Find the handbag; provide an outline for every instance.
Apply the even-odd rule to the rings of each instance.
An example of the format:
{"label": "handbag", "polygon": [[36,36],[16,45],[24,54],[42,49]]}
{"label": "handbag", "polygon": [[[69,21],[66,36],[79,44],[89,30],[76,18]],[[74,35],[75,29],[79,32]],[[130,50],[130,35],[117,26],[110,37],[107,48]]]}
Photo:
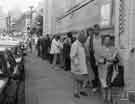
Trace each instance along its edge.
{"label": "handbag", "polygon": [[122,65],[116,64],[112,64],[114,65],[110,65],[108,68],[107,76],[106,81],[107,79],[107,85],[110,87],[124,87],[125,84],[124,79],[124,66]]}
{"label": "handbag", "polygon": [[118,71],[118,73],[111,83],[111,86],[116,87],[124,87],[125,83],[124,82],[124,66],[122,65],[117,65]]}

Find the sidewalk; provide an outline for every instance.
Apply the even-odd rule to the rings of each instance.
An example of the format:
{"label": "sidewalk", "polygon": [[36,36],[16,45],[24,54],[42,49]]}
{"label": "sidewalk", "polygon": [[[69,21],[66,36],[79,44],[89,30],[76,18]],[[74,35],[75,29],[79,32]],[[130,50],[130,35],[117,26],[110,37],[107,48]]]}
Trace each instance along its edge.
{"label": "sidewalk", "polygon": [[102,101],[100,96],[94,95],[96,96],[83,97],[83,96],[79,99],[77,99],[73,97],[72,88],[72,81],[70,73],[68,72],[63,71],[62,69],[58,71],[51,69],[51,65],[47,62],[42,60],[43,59],[38,58],[32,54],[33,55],[28,55],[26,58],[26,84],[25,89],[26,87],[25,93],[26,91],[26,104],[102,104]]}

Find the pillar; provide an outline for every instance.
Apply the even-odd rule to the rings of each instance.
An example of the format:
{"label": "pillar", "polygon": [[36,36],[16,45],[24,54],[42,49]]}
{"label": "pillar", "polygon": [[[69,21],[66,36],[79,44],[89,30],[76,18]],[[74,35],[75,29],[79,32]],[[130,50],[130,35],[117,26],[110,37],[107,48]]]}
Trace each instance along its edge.
{"label": "pillar", "polygon": [[47,34],[48,28],[48,0],[44,0],[44,9],[43,22],[43,35]]}

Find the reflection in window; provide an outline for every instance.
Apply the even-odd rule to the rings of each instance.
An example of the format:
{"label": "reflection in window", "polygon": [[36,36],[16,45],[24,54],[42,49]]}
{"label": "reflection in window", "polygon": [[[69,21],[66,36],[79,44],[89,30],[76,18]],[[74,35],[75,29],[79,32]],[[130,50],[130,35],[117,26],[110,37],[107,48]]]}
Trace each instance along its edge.
{"label": "reflection in window", "polygon": [[111,21],[111,7],[112,9],[111,5],[112,7],[111,3],[108,3],[104,5],[101,7],[101,26],[106,26],[110,25]]}

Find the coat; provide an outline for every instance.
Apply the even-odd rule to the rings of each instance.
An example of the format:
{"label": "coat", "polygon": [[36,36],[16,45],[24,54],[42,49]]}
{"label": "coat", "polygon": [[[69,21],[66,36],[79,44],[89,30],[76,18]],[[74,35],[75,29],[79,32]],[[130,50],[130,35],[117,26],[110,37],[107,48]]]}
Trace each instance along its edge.
{"label": "coat", "polygon": [[95,79],[95,75],[92,68],[93,68],[92,64],[93,66],[93,62],[91,58],[92,58],[90,51],[90,38],[92,37],[88,37],[85,44],[86,52],[86,58],[88,70],[88,73],[89,81],[91,81]]}
{"label": "coat", "polygon": [[86,59],[86,55],[85,50],[81,43],[77,40],[72,44],[70,55],[71,61],[71,71],[74,75],[75,74],[79,75],[88,74],[88,69]]}

